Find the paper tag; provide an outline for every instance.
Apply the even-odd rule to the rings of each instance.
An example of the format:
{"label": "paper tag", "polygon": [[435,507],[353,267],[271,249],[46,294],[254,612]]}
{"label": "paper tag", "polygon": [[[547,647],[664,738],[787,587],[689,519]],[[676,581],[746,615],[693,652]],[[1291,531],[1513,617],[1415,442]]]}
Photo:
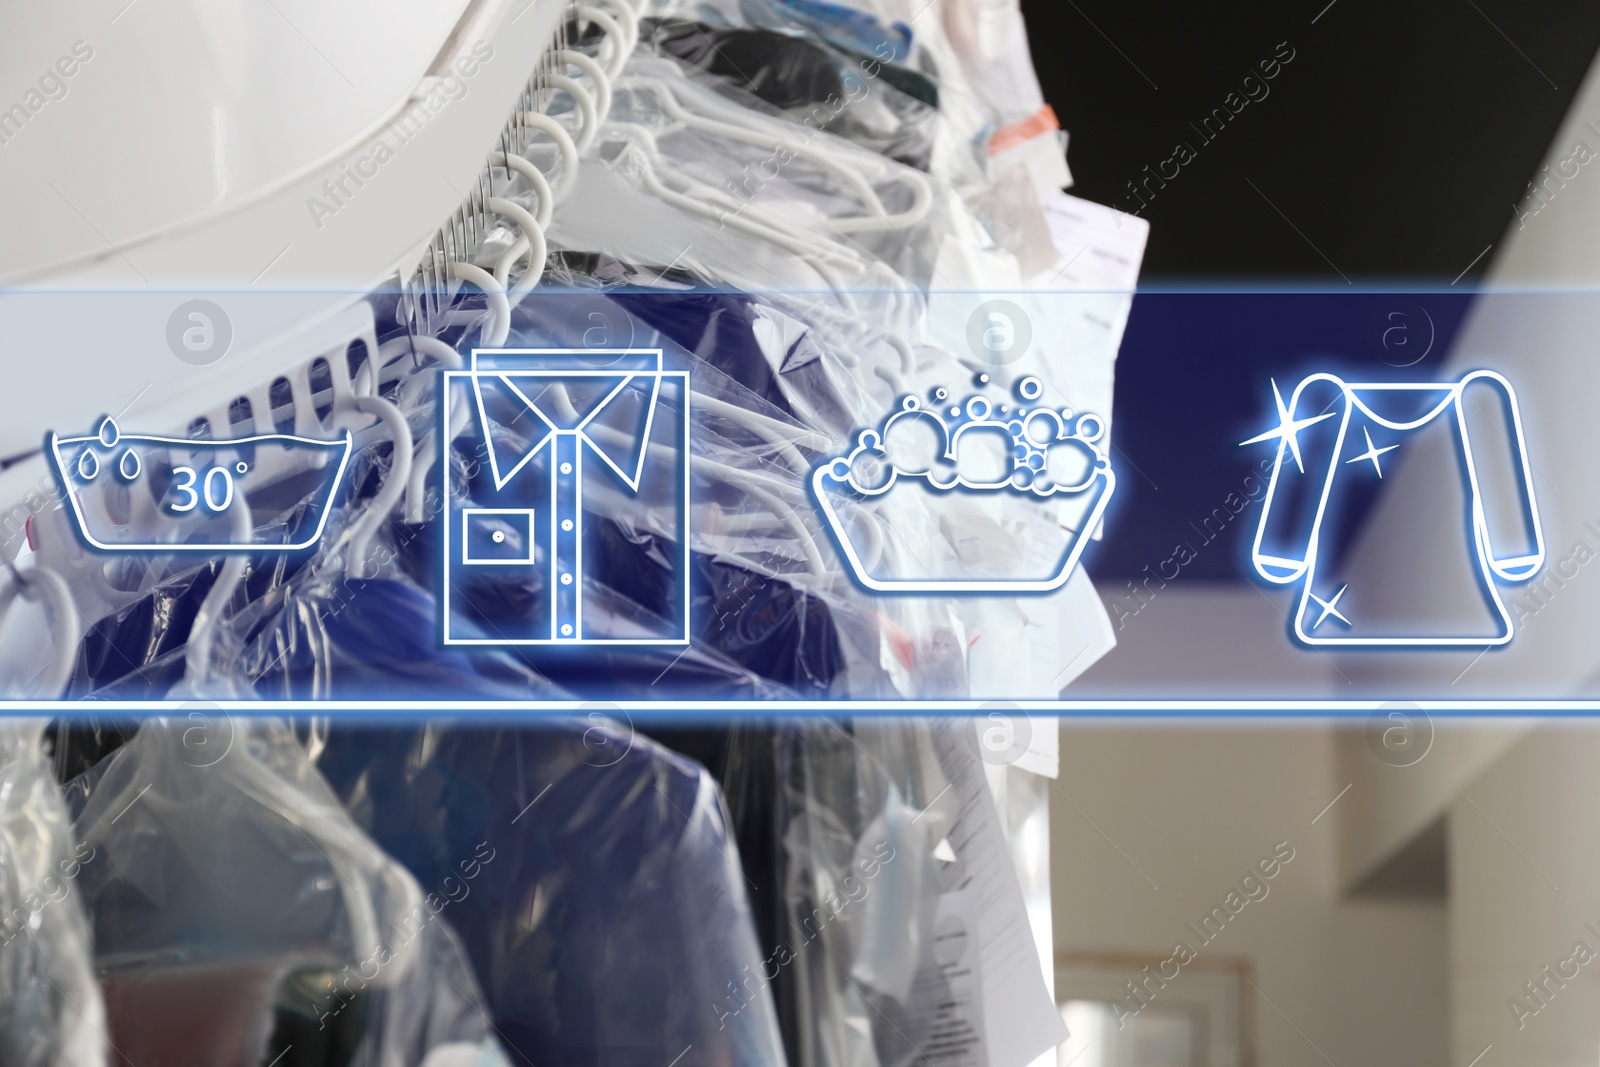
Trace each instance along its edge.
{"label": "paper tag", "polygon": [[940,1067],[988,1067],[985,1055],[984,1010],[978,940],[980,921],[972,894],[962,892],[942,894],[935,905],[933,959],[925,963],[916,978],[915,1001],[936,1004],[932,1019],[928,1023],[928,1045],[935,1049]]}
{"label": "paper tag", "polygon": [[1066,266],[1056,268],[1057,275],[1049,289],[1088,289],[1130,293],[1136,286],[1149,231],[1149,223],[1143,218],[1053,190],[1041,200],[1051,234]]}
{"label": "paper tag", "polygon": [[[1043,971],[1021,889],[983,770],[969,738],[973,727],[969,719],[941,719],[933,728],[933,744],[957,802],[957,816],[946,837],[959,861],[948,870],[944,896],[966,894],[976,918],[979,997],[968,1003],[981,1014],[968,1024],[983,1037],[986,1067],[1023,1067],[1068,1038],[1067,1032],[1043,978]],[[939,901],[948,915],[964,914],[963,901]]]}
{"label": "paper tag", "polygon": [[1073,181],[1066,159],[1067,138],[1052,108],[1047,104],[1025,118],[1002,127],[991,133],[985,144],[989,176],[993,179],[1018,164],[1026,167],[1040,196],[1071,186]]}
{"label": "paper tag", "polygon": [[1030,737],[1027,749],[1012,767],[1052,779],[1059,777],[1059,722],[1056,717],[1029,715]]}
{"label": "paper tag", "polygon": [[[966,631],[974,637],[968,654],[969,692],[975,700],[1052,699],[1116,645],[1115,634],[1105,608],[1089,577],[1081,570],[1074,573],[1060,592],[1047,597],[1014,598],[1009,600],[972,598],[962,607]],[[1038,773],[1053,777],[1057,771],[1054,719],[1036,719],[1027,755],[1019,762]]]}
{"label": "paper tag", "polygon": [[996,242],[1016,256],[1023,278],[1031,278],[1058,265],[1061,257],[1040,199],[1027,169],[1018,167],[1006,171],[992,182],[975,204],[979,213],[988,220]]}
{"label": "paper tag", "polygon": [[1024,119],[1009,124],[997,130],[989,137],[986,147],[987,154],[992,157],[1000,155],[1034,138],[1050,135],[1061,130],[1058,118],[1051,107],[1047,103]]}

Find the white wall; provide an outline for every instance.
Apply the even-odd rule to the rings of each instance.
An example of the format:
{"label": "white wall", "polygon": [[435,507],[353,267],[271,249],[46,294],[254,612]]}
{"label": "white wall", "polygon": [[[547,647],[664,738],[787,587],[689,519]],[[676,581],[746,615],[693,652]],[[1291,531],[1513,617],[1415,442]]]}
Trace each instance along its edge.
{"label": "white wall", "polygon": [[1337,778],[1334,729],[1325,722],[1065,721],[1062,725],[1062,773],[1051,796],[1052,878],[1056,950],[1168,954],[1177,939],[1194,940],[1185,925],[1218,904],[1244,873],[1280,841],[1289,841],[1296,856],[1273,881],[1265,899],[1249,904],[1201,953],[1254,956],[1262,1001],[1258,1002],[1259,1067],[1294,1067],[1331,1062],[1339,1067],[1444,1067],[1448,1062],[1446,916],[1440,904],[1344,902],[1339,898],[1338,806],[1317,818],[1345,784]]}
{"label": "white wall", "polygon": [[1461,802],[1457,786],[1473,780],[1537,725],[1530,719],[1494,720],[1430,719],[1408,708],[1397,712],[1412,719],[1404,728],[1414,733],[1413,743],[1422,745],[1424,730],[1432,736],[1421,758],[1410,764],[1409,757],[1389,764],[1376,758],[1365,720],[1356,720],[1337,734],[1338,780],[1352,784],[1337,813],[1340,841],[1340,885],[1348,891],[1390,859]]}
{"label": "white wall", "polygon": [[[1600,516],[1600,421],[1593,417],[1600,380],[1596,375],[1597,329],[1600,318],[1600,65],[1594,66],[1551,144],[1539,178],[1545,201],[1526,200],[1496,250],[1486,284],[1499,291],[1479,296],[1449,356],[1451,373],[1487,366],[1503,371],[1517,389],[1548,553],[1539,600],[1523,602],[1538,608],[1508,648],[1490,653],[1464,673],[1477,652],[1397,654],[1367,658],[1362,678],[1401,696],[1402,686],[1437,697],[1569,695],[1590,691],[1600,664],[1600,648],[1591,638],[1600,620]],[[1372,581],[1423,599],[1439,595],[1430,545],[1410,534],[1409,502],[1429,492],[1426,469],[1401,462],[1390,477],[1356,548],[1356,567]],[[1589,163],[1573,163],[1580,144],[1594,156]],[[1506,593],[1525,599],[1527,586],[1509,586]]]}
{"label": "white wall", "polygon": [[[1104,581],[1099,590],[1114,619],[1112,625],[1117,645],[1064,691],[1066,699],[1108,698],[1179,699],[1292,697],[1302,699],[1358,697],[1329,656],[1296,645],[1289,637],[1286,611],[1292,611],[1292,600],[1280,589],[1261,590],[1251,583],[1213,583],[1178,580],[1159,588],[1151,587],[1142,601]],[[1110,606],[1129,603],[1141,604],[1136,613]]]}
{"label": "white wall", "polygon": [[[1600,773],[1600,722],[1543,723],[1475,781],[1463,781],[1449,824],[1451,896],[1449,926],[1454,1063],[1465,1065],[1489,1048],[1478,1067],[1563,1067],[1600,1061],[1600,955],[1563,987],[1550,981],[1544,1006],[1526,994],[1523,983],[1545,979],[1540,970],[1570,956],[1577,941],[1600,954],[1600,937],[1584,926],[1591,922],[1600,929]],[[1538,1013],[1519,1022],[1507,1003],[1515,996]]]}

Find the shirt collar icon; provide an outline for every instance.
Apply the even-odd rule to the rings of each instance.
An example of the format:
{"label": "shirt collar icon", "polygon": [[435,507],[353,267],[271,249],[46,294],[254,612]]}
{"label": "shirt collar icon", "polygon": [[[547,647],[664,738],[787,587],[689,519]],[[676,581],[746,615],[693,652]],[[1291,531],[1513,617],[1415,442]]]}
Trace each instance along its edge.
{"label": "shirt collar icon", "polygon": [[485,406],[486,391],[500,391],[519,402],[540,429],[532,443],[520,456],[501,454],[506,444],[487,434],[488,460],[496,491],[503,490],[524,467],[559,435],[574,435],[633,491],[638,491],[664,373],[660,350],[597,350],[509,349],[505,350],[472,350],[470,377],[481,426],[490,425]]}

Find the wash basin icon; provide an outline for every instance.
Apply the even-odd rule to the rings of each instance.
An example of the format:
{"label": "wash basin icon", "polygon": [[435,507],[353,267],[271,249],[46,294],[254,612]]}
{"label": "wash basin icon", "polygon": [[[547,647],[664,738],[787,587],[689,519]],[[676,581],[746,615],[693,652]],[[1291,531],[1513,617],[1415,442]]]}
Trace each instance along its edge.
{"label": "wash basin icon", "polygon": [[[1052,593],[1067,584],[1112,498],[1116,480],[1106,450],[1106,421],[1098,415],[1046,404],[1043,383],[1030,375],[1018,381],[1015,398],[1004,404],[979,393],[958,401],[941,387],[927,400],[907,394],[879,426],[860,430],[853,448],[813,469],[811,495],[855,583],[870,593],[897,595],[937,594],[1023,595]],[[1023,508],[1051,519],[1016,520]]]}
{"label": "wash basin icon", "polygon": [[[49,435],[48,449],[74,526],[85,545],[107,552],[263,553],[300,551],[314,546],[321,537],[354,446],[350,432],[328,442],[280,432],[225,439],[201,439],[122,433],[114,419],[107,417],[92,435],[72,436]],[[278,527],[264,534],[252,519],[247,496],[270,481],[277,490],[298,488],[304,495],[307,517],[286,537]]]}

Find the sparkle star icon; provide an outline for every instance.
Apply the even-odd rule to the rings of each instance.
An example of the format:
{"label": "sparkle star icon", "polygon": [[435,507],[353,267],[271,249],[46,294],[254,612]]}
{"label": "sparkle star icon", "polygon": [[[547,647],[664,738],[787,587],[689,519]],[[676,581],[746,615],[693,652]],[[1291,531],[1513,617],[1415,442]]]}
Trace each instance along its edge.
{"label": "sparkle star icon", "polygon": [[1370,460],[1373,464],[1380,479],[1384,476],[1377,457],[1400,446],[1393,445],[1382,448],[1376,448],[1367,429],[1363,426],[1363,432],[1367,445],[1367,452],[1356,456],[1346,461],[1347,464]]}
{"label": "sparkle star icon", "polygon": [[1349,619],[1339,612],[1336,606],[1348,587],[1344,585],[1328,600],[1324,600],[1313,594],[1307,594],[1323,610],[1317,619],[1310,628],[1314,630],[1331,615],[1347,625],[1352,625]]}
{"label": "sparkle star icon", "polygon": [[1278,415],[1280,421],[1277,427],[1241,443],[1241,446],[1264,442],[1274,439],[1286,441],[1300,472],[1305,473],[1298,444],[1297,435],[1300,430],[1332,416],[1334,412],[1329,412],[1310,418],[1297,420],[1293,419],[1274,380],[1271,381]]}

